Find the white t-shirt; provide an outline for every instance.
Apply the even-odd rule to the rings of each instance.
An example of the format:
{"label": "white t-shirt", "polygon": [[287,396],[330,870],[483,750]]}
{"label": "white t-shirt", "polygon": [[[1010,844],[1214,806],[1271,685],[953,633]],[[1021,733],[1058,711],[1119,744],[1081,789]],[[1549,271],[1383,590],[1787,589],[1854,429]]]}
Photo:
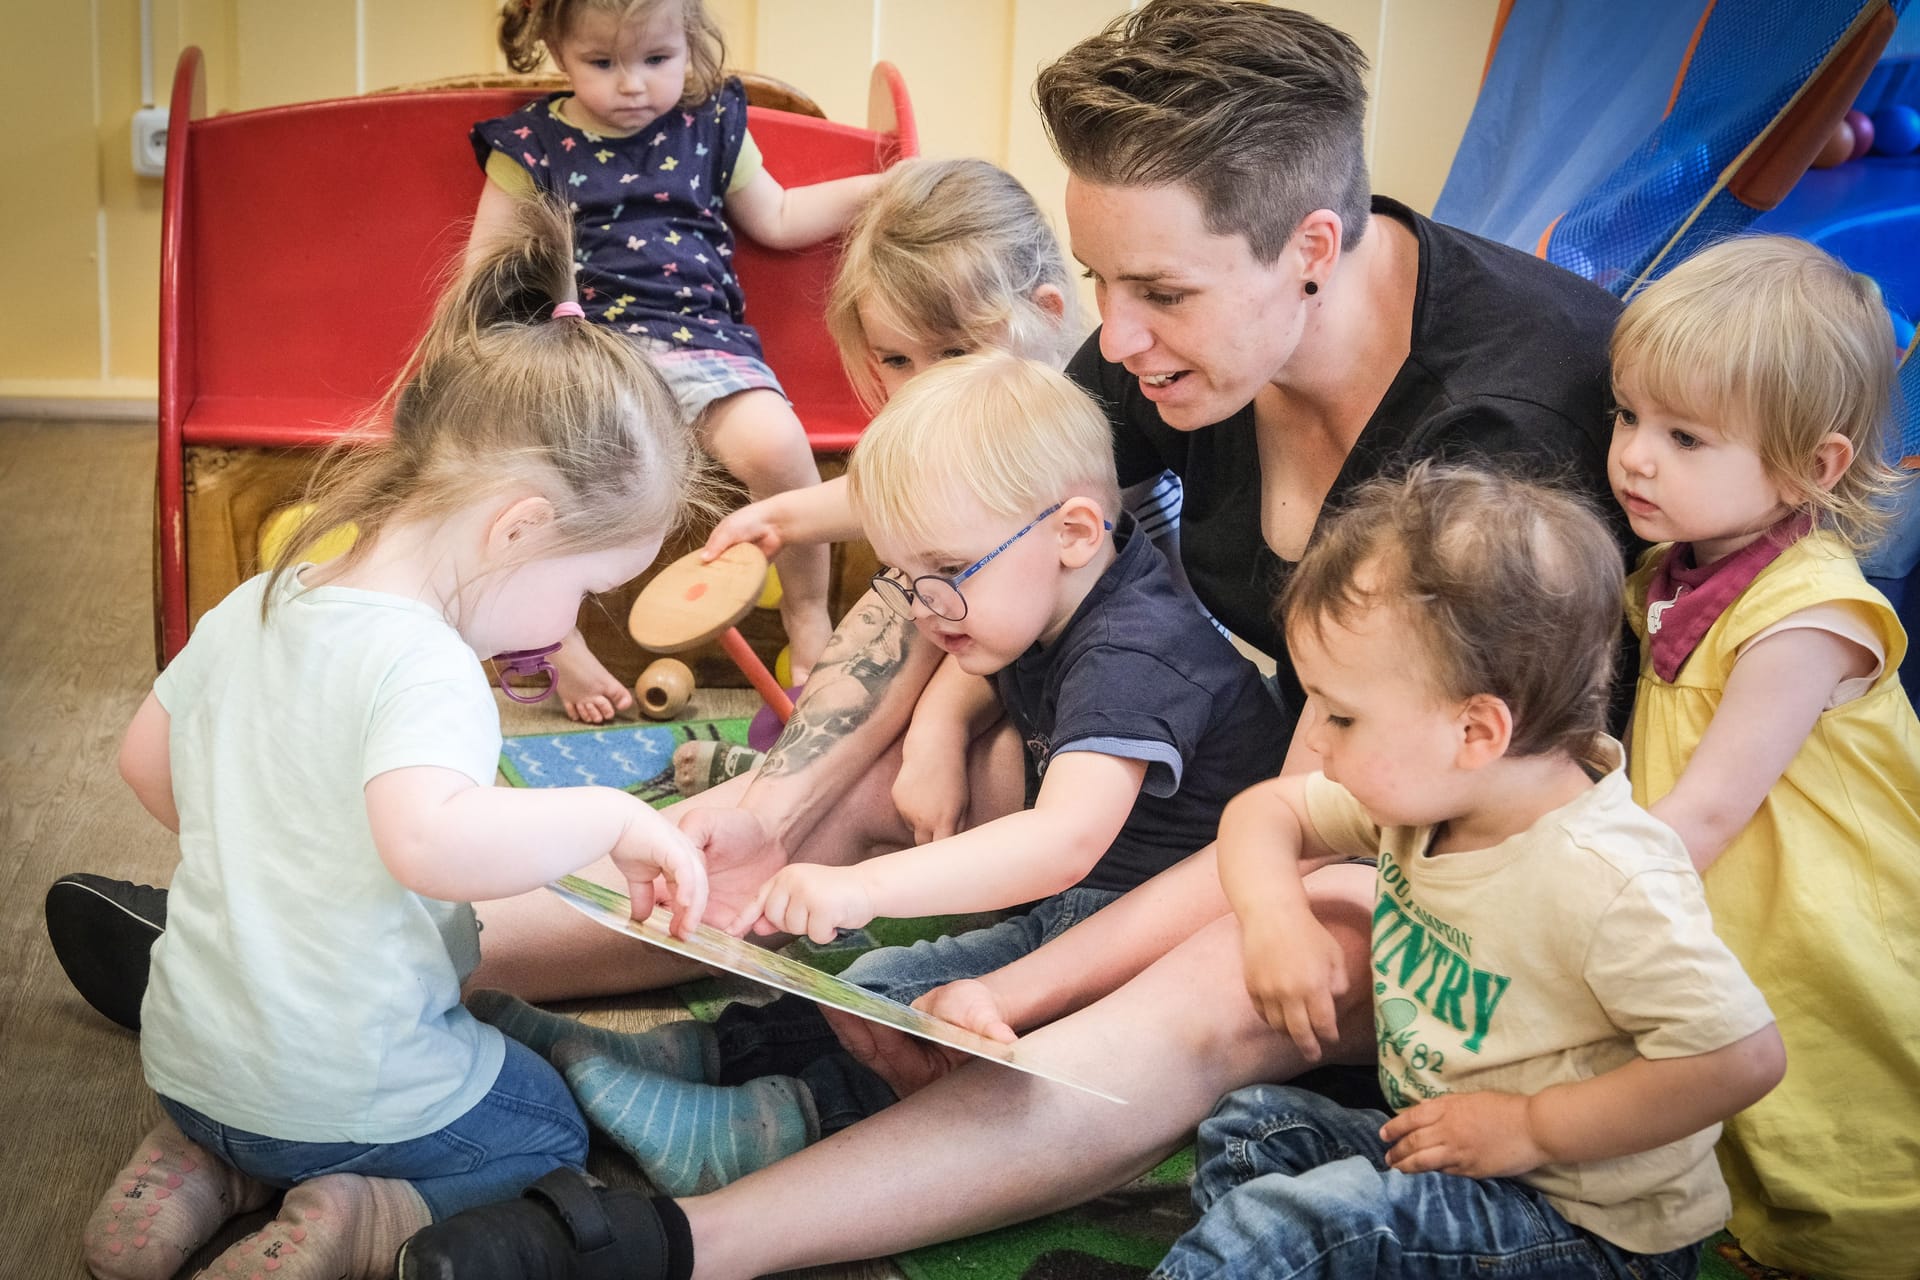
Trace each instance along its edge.
{"label": "white t-shirt", "polygon": [[[1739,963],[1714,932],[1700,881],[1677,834],[1632,802],[1619,743],[1601,737],[1587,763],[1604,777],[1580,796],[1494,848],[1431,855],[1434,828],[1377,828],[1347,790],[1317,774],[1307,782],[1308,813],[1320,837],[1339,853],[1379,856],[1378,892],[1371,931],[1380,1086],[1396,1111],[1441,1094],[1489,1090],[1528,1095],[1607,1072],[1637,1057],[1660,1059],[1710,1053],[1767,1026],[1773,1015]],[[1732,1208],[1712,1150],[1721,1128],[1717,1125],[1645,1153],[1578,1164],[1550,1164],[1522,1176],[1568,1220],[1630,1251],[1659,1254],[1701,1240],[1723,1226]]]}
{"label": "white t-shirt", "polygon": [[395,881],[376,853],[365,808],[364,784],[385,771],[408,766],[442,766],[492,786],[501,743],[497,710],[474,653],[438,613],[416,600],[353,588],[299,586],[289,573],[266,623],[260,618],[265,574],[242,585],[200,620],[186,648],[158,678],[154,690],[170,717],[170,759],[182,858],[171,887],[167,930],[153,949],[151,979],[142,1009],[142,1051],[147,1081],[156,1091],[234,1127],[293,1141],[386,1143],[433,1133],[465,1113],[491,1089],[504,1057],[504,1040],[460,1005],[459,985],[478,961],[477,927],[471,906],[421,898]]}

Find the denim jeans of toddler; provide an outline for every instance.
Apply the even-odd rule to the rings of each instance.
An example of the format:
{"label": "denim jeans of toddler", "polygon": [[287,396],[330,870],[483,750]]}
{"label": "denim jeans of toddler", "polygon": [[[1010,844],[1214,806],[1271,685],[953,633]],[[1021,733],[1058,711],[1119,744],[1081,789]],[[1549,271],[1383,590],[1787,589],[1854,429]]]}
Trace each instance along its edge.
{"label": "denim jeans of toddler", "polygon": [[547,1172],[563,1167],[581,1168],[589,1148],[586,1124],[558,1071],[533,1051],[508,1038],[505,1059],[491,1091],[451,1125],[418,1138],[386,1144],[292,1141],[232,1128],[163,1096],[160,1104],[187,1137],[238,1171],[273,1187],[288,1188],[335,1172],[404,1180],[415,1186],[436,1222],[468,1208],[511,1198]]}
{"label": "denim jeans of toddler", "polygon": [[1564,1220],[1540,1193],[1513,1179],[1479,1179],[1434,1172],[1407,1175],[1386,1169],[1379,1129],[1389,1117],[1378,1111],[1348,1110],[1304,1089],[1259,1084],[1228,1095],[1200,1128],[1194,1198],[1202,1220],[1179,1239],[1153,1275],[1166,1280],[1321,1277],[1337,1280],[1374,1275],[1412,1280],[1511,1277],[1515,1280],[1690,1280],[1697,1267],[1698,1245],[1659,1255],[1632,1254]]}
{"label": "denim jeans of toddler", "polygon": [[[718,1084],[735,1086],[765,1075],[786,1075],[800,1079],[811,1093],[824,1137],[873,1114],[898,1100],[882,1079],[846,1053],[816,1004],[797,996],[784,996],[764,1006],[730,1005],[714,1023],[721,1065]],[[1118,898],[1119,892],[1076,887],[1041,901],[1024,913],[988,927],[901,947],[884,947],[861,956],[842,973],[846,979],[904,1004],[945,983],[983,975],[1023,957]]]}

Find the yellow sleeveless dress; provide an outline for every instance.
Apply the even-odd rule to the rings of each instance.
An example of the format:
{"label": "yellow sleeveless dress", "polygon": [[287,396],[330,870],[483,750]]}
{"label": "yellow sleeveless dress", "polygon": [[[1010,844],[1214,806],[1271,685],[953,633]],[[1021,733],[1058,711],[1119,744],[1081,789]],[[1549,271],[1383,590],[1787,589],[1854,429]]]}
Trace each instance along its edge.
{"label": "yellow sleeveless dress", "polygon": [[1645,618],[1648,582],[1666,546],[1654,547],[1627,582],[1627,608],[1642,649],[1628,769],[1635,801],[1647,807],[1671,791],[1714,714],[1741,644],[1789,614],[1825,602],[1860,602],[1887,651],[1884,669],[1866,694],[1825,712],[1756,815],[1703,878],[1717,930],[1770,1002],[1788,1051],[1787,1077],[1766,1099],[1727,1122],[1717,1153],[1735,1205],[1729,1229],[1753,1257],[1771,1265],[1849,1280],[1909,1280],[1920,1275],[1920,723],[1896,676],[1908,640],[1887,600],[1867,583],[1843,543],[1818,532],[1789,546],[1716,621],[1671,684],[1658,678],[1648,658]]}

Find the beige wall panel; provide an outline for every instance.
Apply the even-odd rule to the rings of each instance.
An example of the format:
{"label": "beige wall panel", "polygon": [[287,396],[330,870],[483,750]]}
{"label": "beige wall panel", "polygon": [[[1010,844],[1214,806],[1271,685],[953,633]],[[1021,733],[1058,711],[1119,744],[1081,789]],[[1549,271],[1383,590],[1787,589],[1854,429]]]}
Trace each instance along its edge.
{"label": "beige wall panel", "polygon": [[[101,113],[98,140],[101,191],[105,216],[104,263],[107,303],[102,323],[102,349],[109,377],[120,379],[155,378],[158,335],[158,254],[162,180],[136,176],[131,167],[132,115],[141,103],[139,0],[97,0],[100,19]],[[166,104],[171,91],[173,52],[155,14],[153,81],[156,104]]]}
{"label": "beige wall panel", "polygon": [[1310,15],[1348,35],[1367,58],[1377,77],[1383,24],[1391,26],[1403,6],[1435,4],[1444,5],[1452,0],[1291,0],[1287,6]]}
{"label": "beige wall panel", "polygon": [[727,46],[727,64],[733,68],[747,70],[762,70],[757,61],[758,0],[707,0],[707,10],[721,30]]}
{"label": "beige wall panel", "polygon": [[1033,101],[1033,82],[1040,68],[1126,10],[1127,5],[1110,0],[1015,0],[1007,82],[1008,136],[1004,162],[1006,167],[1024,182],[1044,204],[1057,205],[1065,176],[1054,156]]}
{"label": "beige wall panel", "polygon": [[189,45],[201,48],[203,54],[206,107],[209,114],[232,108],[239,61],[236,31],[236,0],[153,0],[155,105],[165,106],[170,99],[173,76],[180,51]]}
{"label": "beige wall panel", "polygon": [[232,108],[244,109],[352,95],[356,92],[356,18],[353,0],[235,0],[238,65]]}
{"label": "beige wall panel", "polygon": [[1396,0],[1390,10],[1375,88],[1372,164],[1375,190],[1397,197],[1421,212],[1431,213],[1471,114],[1499,0]]}
{"label": "beige wall panel", "polygon": [[832,120],[864,125],[877,0],[758,0],[754,69],[787,81],[809,94]]}
{"label": "beige wall panel", "polygon": [[1007,139],[1012,0],[881,0],[879,11],[879,56],[899,66],[912,94],[923,154],[940,157],[977,156],[1003,162]]}
{"label": "beige wall panel", "polygon": [[1443,4],[1450,0],[1292,0],[1291,6],[1347,34],[1366,58],[1370,69],[1368,84],[1369,98],[1366,131],[1366,148],[1370,164],[1375,150],[1378,118],[1382,47],[1385,29],[1391,26],[1400,9],[1414,5]]}
{"label": "beige wall panel", "polygon": [[488,71],[502,65],[497,46],[496,7],[485,0],[364,0],[365,87],[369,90]]}
{"label": "beige wall panel", "polygon": [[95,230],[100,202],[93,74],[95,63],[93,21],[89,5],[76,3],[13,5],[0,62],[15,100],[32,106],[36,126],[17,131],[9,160],[9,179],[0,185],[0,299],[0,380],[97,379],[100,374]]}
{"label": "beige wall panel", "polygon": [[[1028,188],[1052,223],[1064,247],[1070,251],[1070,237],[1064,214],[1065,171],[1053,152],[1033,99],[1033,84],[1039,69],[1128,9],[1116,0],[1015,0],[1007,91],[1008,126],[1003,165]],[[1090,282],[1079,281],[1083,326],[1090,329],[1096,318]]]}

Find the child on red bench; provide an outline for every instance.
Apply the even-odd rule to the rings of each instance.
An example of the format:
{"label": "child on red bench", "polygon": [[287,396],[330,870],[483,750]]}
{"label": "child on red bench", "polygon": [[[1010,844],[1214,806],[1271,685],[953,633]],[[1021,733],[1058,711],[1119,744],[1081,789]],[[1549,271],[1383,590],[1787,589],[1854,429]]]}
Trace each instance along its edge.
{"label": "child on red bench", "polygon": [[[722,73],[725,46],[701,0],[511,0],[501,10],[500,46],[514,70],[531,71],[547,53],[571,86],[472,129],[473,148],[488,177],[475,218],[473,244],[487,243],[516,199],[538,189],[566,203],[575,217],[580,300],[590,319],[629,336],[651,352],[704,445],[756,498],[820,482],[810,447],[751,326],[742,321],[744,299],[732,263],[734,226],[772,249],[800,249],[841,232],[879,178],[863,175],[787,190],[766,171],[748,129],[745,89]],[[783,586],[781,614],[791,647],[793,683],[803,684],[829,637],[827,547],[794,545],[775,558]],[[558,691],[570,717],[590,723],[604,722],[632,704],[633,695],[600,664],[576,629],[555,658]]]}

